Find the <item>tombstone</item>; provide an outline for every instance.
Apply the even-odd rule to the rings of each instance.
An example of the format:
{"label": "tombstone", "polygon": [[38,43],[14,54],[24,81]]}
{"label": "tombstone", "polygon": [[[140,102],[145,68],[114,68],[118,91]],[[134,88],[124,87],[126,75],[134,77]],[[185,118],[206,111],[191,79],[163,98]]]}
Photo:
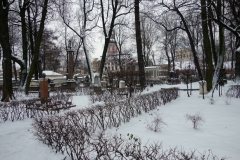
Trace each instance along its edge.
{"label": "tombstone", "polygon": [[119,88],[125,88],[125,81],[121,80],[119,82]]}
{"label": "tombstone", "polygon": [[94,86],[96,86],[101,87],[101,83],[99,75],[95,75],[94,80]]}
{"label": "tombstone", "polygon": [[95,93],[101,93],[102,92],[101,83],[99,75],[95,75],[94,78],[94,88],[93,88]]}
{"label": "tombstone", "polygon": [[69,77],[67,72],[66,75],[66,82],[69,78],[67,77]]}
{"label": "tombstone", "polygon": [[77,83],[78,82],[78,78],[75,74],[74,79]]}
{"label": "tombstone", "polygon": [[68,55],[68,79],[73,79],[73,51],[71,50],[69,50],[67,51]]}
{"label": "tombstone", "polygon": [[150,85],[150,87],[153,87],[153,82],[151,82]]}
{"label": "tombstone", "polygon": [[67,82],[66,80],[67,88],[68,90],[75,91],[76,83],[76,82],[73,78],[73,55],[74,51],[72,49],[72,42],[70,39],[69,41],[67,53],[68,59],[68,73],[66,73]]}
{"label": "tombstone", "polygon": [[203,81],[199,81],[199,93],[202,94],[206,94],[207,92],[207,82],[205,81],[201,82]]}
{"label": "tombstone", "polygon": [[85,82],[88,83],[89,81],[89,79],[88,74],[85,78]]}
{"label": "tombstone", "polygon": [[175,78],[175,73],[172,71],[170,71],[169,76],[171,78]]}
{"label": "tombstone", "polygon": [[48,79],[44,78],[47,76],[44,74],[41,76],[44,77],[40,79],[40,86],[39,84],[40,90],[40,99],[43,100],[47,99],[49,95],[48,88]]}
{"label": "tombstone", "polygon": [[107,82],[105,81],[101,81],[101,86],[105,88],[107,87]]}

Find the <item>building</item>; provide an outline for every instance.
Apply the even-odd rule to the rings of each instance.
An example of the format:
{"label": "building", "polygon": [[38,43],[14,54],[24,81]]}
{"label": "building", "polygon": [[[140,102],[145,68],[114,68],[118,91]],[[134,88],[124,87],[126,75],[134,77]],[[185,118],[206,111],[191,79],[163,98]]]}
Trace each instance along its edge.
{"label": "building", "polygon": [[176,51],[176,55],[175,62],[179,62],[180,63],[179,67],[182,68],[186,67],[182,65],[185,63],[183,62],[192,62],[193,60],[193,58],[192,53],[190,48],[178,48]]}
{"label": "building", "polygon": [[138,70],[137,61],[134,59],[133,59],[131,54],[124,54],[124,53],[119,55],[119,51],[118,50],[116,41],[114,37],[115,37],[114,33],[113,33],[110,40],[108,47],[108,48],[106,56],[104,72],[106,74],[109,72],[115,72],[120,71],[120,66],[121,66],[123,70],[127,71],[131,70],[132,71],[136,71]]}

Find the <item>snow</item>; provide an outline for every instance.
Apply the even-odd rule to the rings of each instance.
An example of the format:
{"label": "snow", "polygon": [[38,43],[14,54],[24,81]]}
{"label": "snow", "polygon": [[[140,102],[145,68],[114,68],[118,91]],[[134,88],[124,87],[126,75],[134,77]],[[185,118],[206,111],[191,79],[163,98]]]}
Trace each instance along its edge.
{"label": "snow", "polygon": [[[163,149],[167,149],[177,147],[188,151],[197,149],[197,153],[209,152],[207,150],[212,150],[213,154],[218,156],[220,158],[225,156],[232,160],[238,160],[240,157],[240,124],[239,126],[240,118],[239,113],[240,115],[239,99],[235,98],[227,99],[231,100],[230,105],[226,105],[227,98],[224,94],[226,92],[229,85],[234,84],[228,80],[228,84],[223,89],[223,95],[220,98],[217,91],[215,91],[214,100],[214,104],[210,104],[211,93],[206,94],[204,99],[202,99],[202,95],[199,95],[199,91],[193,91],[191,97],[188,97],[186,91],[180,91],[180,97],[170,103],[160,106],[155,110],[143,114],[130,120],[130,122],[123,124],[117,128],[108,129],[107,132],[114,134],[121,134],[127,136],[128,133],[141,138],[142,144],[149,144],[153,142],[162,142]],[[22,121],[12,122],[8,121],[4,123],[0,123],[0,160],[13,160],[17,159],[22,160],[60,160],[65,158],[70,159],[67,155],[57,154],[49,147],[36,139],[33,133],[34,130],[31,124],[33,120],[31,119],[26,119]],[[146,128],[147,124],[151,121],[155,113],[159,113],[167,125],[164,125],[160,132],[156,132],[151,131]],[[186,114],[194,114],[199,112],[203,117],[205,121],[198,129],[193,129],[191,122],[186,120]],[[85,108],[91,105],[87,96],[73,96],[73,104],[76,104],[75,109]],[[143,94],[156,91],[162,88],[173,87],[186,88],[186,85],[181,84],[179,85],[154,85],[154,87],[149,87],[140,94]],[[199,87],[198,81],[192,85],[194,89]]]}
{"label": "snow", "polygon": [[149,67],[145,67],[145,69],[156,69],[158,67],[156,66],[147,66]]}
{"label": "snow", "polygon": [[[227,61],[223,62],[223,68],[230,69],[231,69],[231,64],[232,62],[230,61]],[[233,61],[233,66],[234,69],[235,67],[235,61]]]}
{"label": "snow", "polygon": [[240,53],[240,47],[238,47],[236,51]]}
{"label": "snow", "polygon": [[59,76],[63,74],[61,74],[53,71],[47,70],[43,71],[43,73],[45,73],[47,75],[59,75]]}

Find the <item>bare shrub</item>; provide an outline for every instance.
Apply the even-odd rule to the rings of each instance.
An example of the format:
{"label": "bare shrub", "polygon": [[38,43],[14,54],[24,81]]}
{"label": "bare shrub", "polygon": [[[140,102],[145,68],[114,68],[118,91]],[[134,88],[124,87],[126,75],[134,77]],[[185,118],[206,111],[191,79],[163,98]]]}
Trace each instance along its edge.
{"label": "bare shrub", "polygon": [[225,99],[225,104],[228,105],[232,104],[231,103],[231,97],[227,97],[226,101]]}
{"label": "bare shrub", "polygon": [[200,126],[201,126],[204,121],[203,116],[199,113],[195,113],[195,115],[186,114],[186,118],[188,122],[189,119],[193,124],[193,128],[196,129]]}
{"label": "bare shrub", "polygon": [[165,125],[167,124],[165,123],[160,115],[161,114],[156,113],[154,117],[153,116],[153,120],[149,123],[147,124],[147,128],[155,132],[160,131],[164,124]]}
{"label": "bare shrub", "polygon": [[212,96],[210,99],[210,104],[212,104],[212,106],[215,102],[214,98]]}
{"label": "bare shrub", "polygon": [[226,91],[226,96],[229,97],[233,97],[240,98],[240,85],[233,85],[229,86],[229,88],[227,92]]}

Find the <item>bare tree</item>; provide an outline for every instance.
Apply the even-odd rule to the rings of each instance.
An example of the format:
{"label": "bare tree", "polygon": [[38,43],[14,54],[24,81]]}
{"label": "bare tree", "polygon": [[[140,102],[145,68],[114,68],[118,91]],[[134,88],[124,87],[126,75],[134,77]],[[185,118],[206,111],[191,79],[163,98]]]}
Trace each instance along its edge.
{"label": "bare tree", "polygon": [[[178,41],[177,41],[179,34],[180,36],[178,29],[170,31],[166,30],[164,27],[160,26],[157,28],[159,28],[161,35],[158,40],[163,47],[162,47],[166,57],[168,64],[168,71],[169,73],[172,69],[174,72],[175,68],[176,50],[179,45]],[[174,16],[175,15],[169,14],[167,15],[163,15],[161,18],[162,24],[163,22],[166,26],[174,28],[175,27],[177,27],[175,22],[168,18]],[[171,66],[172,63],[172,68]]]}
{"label": "bare tree", "polygon": [[[240,25],[240,3],[238,0],[220,1],[213,0],[208,3],[212,5],[209,5],[209,6],[212,12],[211,19],[219,25],[220,27],[220,33],[219,31],[221,37],[224,38],[223,28],[221,28],[222,27],[223,27],[233,33],[236,38],[235,49],[236,62],[235,65],[235,73],[236,79],[240,79],[240,33],[239,27]],[[219,55],[219,62],[221,62],[221,58]],[[220,72],[215,70],[215,75],[217,74],[216,72]],[[223,44],[224,46],[223,42],[220,42],[222,46]],[[218,64],[220,65],[216,67],[219,68],[221,64]],[[223,11],[223,7],[224,9],[226,11]],[[216,79],[215,82],[217,81]]]}
{"label": "bare tree", "polygon": [[[211,44],[209,36],[209,32],[210,32],[208,27],[208,23],[212,23],[208,21],[207,22],[208,16],[207,11],[207,7],[206,0],[201,0],[201,10],[202,24],[203,42],[204,53],[205,53],[207,67],[206,68],[206,75],[207,87],[207,91],[210,91],[212,88],[212,82],[213,74],[212,76],[213,68],[212,58],[213,56],[211,46]],[[214,43],[213,41],[212,43]]]}
{"label": "bare tree", "polygon": [[128,14],[132,11],[132,2],[127,0],[121,0],[123,1],[115,0],[108,0],[103,2],[103,0],[100,0],[100,4],[101,16],[102,25],[104,37],[105,38],[102,56],[99,72],[100,72],[100,77],[102,77],[104,67],[106,56],[107,51],[111,36],[116,25],[120,25],[117,23],[115,23],[117,18],[124,16]]}
{"label": "bare tree", "polygon": [[130,31],[127,25],[130,23],[124,18],[122,18],[117,20],[117,24],[119,24],[120,25],[116,25],[114,31],[114,39],[115,39],[118,52],[117,58],[118,63],[120,71],[120,77],[122,77],[124,66],[124,64],[128,58],[129,61],[130,56],[129,56],[132,50],[133,49],[129,49],[128,42],[128,41],[131,37],[131,35],[129,33]]}
{"label": "bare tree", "polygon": [[8,19],[9,9],[10,5],[15,1],[13,0],[14,1],[2,0],[0,2],[0,24],[1,22],[0,29],[0,41],[3,53],[2,67],[3,69],[3,88],[2,92],[3,92],[2,96],[1,101],[8,102],[11,97],[11,99],[13,98],[12,83],[12,68],[11,55],[12,53],[9,38],[9,32]]}
{"label": "bare tree", "polygon": [[[94,11],[93,13],[95,2],[94,0],[90,1],[86,0],[75,3],[74,2],[65,0],[66,1],[60,1],[57,3],[58,9],[59,14],[65,25],[77,35],[81,40],[81,41],[86,58],[87,66],[88,64],[88,69],[92,82],[93,83],[94,83],[94,79],[91,61],[90,59],[90,55],[89,48],[87,44],[87,37],[88,33],[94,29],[97,25],[98,21],[98,18]],[[70,10],[74,10],[74,6],[75,8],[77,7],[81,12],[76,11],[73,16],[70,11]],[[74,21],[74,18],[70,16],[75,17],[76,21]]]}
{"label": "bare tree", "polygon": [[21,80],[21,86],[23,86],[26,78],[27,76],[27,70],[28,54],[28,48],[27,31],[27,23],[26,16],[27,8],[29,7],[30,3],[30,1],[29,0],[25,0],[21,1],[19,0],[19,5],[21,24],[22,41],[22,57],[24,64],[21,65],[21,75],[22,73]]}
{"label": "bare tree", "polygon": [[141,27],[142,31],[141,34],[142,39],[143,53],[145,65],[146,66],[152,65],[151,57],[155,55],[154,54],[153,48],[155,44],[157,41],[157,29],[155,23],[145,16],[143,15],[140,17],[141,21]]}
{"label": "bare tree", "polygon": [[61,51],[60,47],[58,47],[54,41],[55,40],[59,39],[55,36],[53,31],[48,29],[45,29],[43,35],[41,46],[41,52],[39,55],[39,59],[43,60],[42,61],[43,70],[49,70],[58,71],[60,67]]}
{"label": "bare tree", "polygon": [[160,13],[161,15],[165,14],[170,13],[176,14],[177,17],[174,17],[173,21],[177,22],[178,24],[176,27],[172,28],[168,26],[167,26],[163,23],[158,21],[158,18],[154,18],[153,15],[149,16],[149,17],[157,23],[162,26],[168,31],[172,31],[178,29],[185,31],[189,40],[190,46],[192,51],[194,63],[196,67],[198,74],[200,80],[203,80],[203,76],[200,67],[199,60],[196,48],[195,47],[193,35],[191,33],[188,22],[185,17],[187,12],[199,12],[199,10],[196,10],[199,8],[199,4],[197,0],[190,0],[192,1],[187,0],[175,1],[177,0],[168,1],[162,0],[161,2],[154,5],[153,10],[153,12],[155,8],[161,8],[162,12]]}
{"label": "bare tree", "polygon": [[135,18],[135,24],[136,38],[137,50],[138,60],[139,74],[139,78],[140,86],[143,88],[145,86],[146,82],[144,63],[144,59],[142,51],[142,46],[141,31],[140,14],[140,7],[139,9],[140,0],[135,0],[135,12],[134,10]]}
{"label": "bare tree", "polygon": [[35,47],[34,54],[32,59],[32,63],[31,63],[29,72],[27,76],[27,78],[25,84],[26,84],[25,86],[25,90],[26,94],[28,94],[29,88],[30,83],[35,70],[36,70],[38,60],[40,49],[41,42],[44,29],[46,16],[47,14],[48,0],[44,0],[43,5],[40,24],[37,34],[37,36],[35,42]]}

